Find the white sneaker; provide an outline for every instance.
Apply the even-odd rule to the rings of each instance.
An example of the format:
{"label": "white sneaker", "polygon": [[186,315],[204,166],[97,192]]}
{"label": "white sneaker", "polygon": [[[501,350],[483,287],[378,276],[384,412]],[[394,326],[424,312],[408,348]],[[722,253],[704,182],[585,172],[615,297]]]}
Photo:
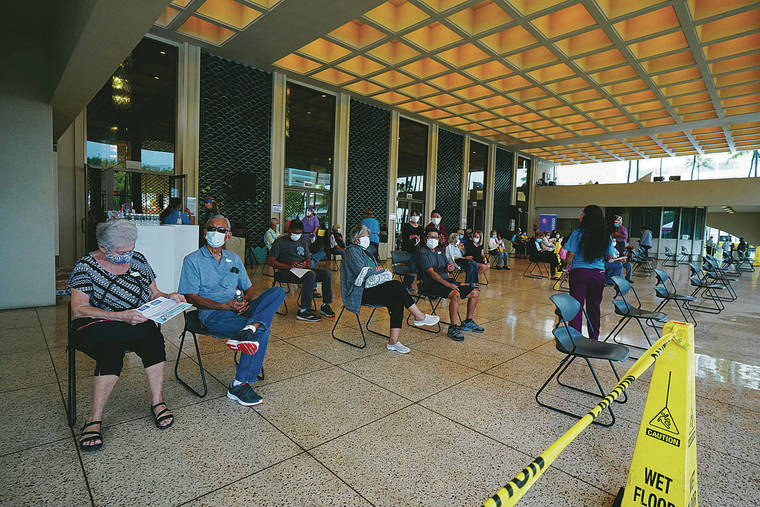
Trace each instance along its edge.
{"label": "white sneaker", "polygon": [[414,326],[432,326],[436,325],[439,321],[440,317],[436,315],[425,314],[425,317],[422,321],[414,320]]}
{"label": "white sneaker", "polygon": [[386,348],[391,351],[395,351],[401,354],[406,354],[410,352],[409,348],[405,346],[399,341],[394,344],[386,344]]}

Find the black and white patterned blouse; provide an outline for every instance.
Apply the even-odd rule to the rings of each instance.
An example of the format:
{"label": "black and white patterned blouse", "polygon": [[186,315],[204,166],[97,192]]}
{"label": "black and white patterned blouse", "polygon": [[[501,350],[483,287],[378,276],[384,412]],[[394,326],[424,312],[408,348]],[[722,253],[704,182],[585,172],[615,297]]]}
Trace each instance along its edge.
{"label": "black and white patterned blouse", "polygon": [[108,311],[121,311],[129,309],[134,309],[150,300],[150,285],[156,277],[152,269],[143,255],[138,252],[134,252],[129,269],[126,273],[119,275],[108,272],[89,254],[81,257],[74,266],[68,284],[68,289],[76,289],[88,295],[90,299],[90,305]]}

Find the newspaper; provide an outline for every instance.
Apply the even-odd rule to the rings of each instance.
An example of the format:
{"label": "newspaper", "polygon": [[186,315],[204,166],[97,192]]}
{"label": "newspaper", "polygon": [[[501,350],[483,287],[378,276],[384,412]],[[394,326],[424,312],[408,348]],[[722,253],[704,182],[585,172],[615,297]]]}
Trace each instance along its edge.
{"label": "newspaper", "polygon": [[185,302],[177,302],[171,299],[163,297],[158,298],[148,302],[137,309],[143,316],[160,324],[164,323],[176,316],[182,313],[193,305]]}

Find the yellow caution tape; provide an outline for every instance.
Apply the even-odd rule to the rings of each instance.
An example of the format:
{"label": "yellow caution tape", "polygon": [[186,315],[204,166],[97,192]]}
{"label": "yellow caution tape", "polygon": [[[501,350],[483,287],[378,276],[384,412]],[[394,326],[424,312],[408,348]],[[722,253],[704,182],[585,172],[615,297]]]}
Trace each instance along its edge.
{"label": "yellow caution tape", "polygon": [[513,506],[518,502],[536,481],[574,439],[592,423],[606,408],[623,394],[627,388],[649,368],[661,354],[670,341],[677,337],[677,332],[666,333],[640,357],[623,376],[619,383],[594,407],[583,417],[502,488],[482,504],[487,507]]}

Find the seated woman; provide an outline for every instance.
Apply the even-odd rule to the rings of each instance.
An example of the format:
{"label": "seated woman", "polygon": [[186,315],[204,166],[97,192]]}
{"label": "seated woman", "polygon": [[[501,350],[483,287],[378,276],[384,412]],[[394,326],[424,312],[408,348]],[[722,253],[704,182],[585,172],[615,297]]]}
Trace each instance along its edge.
{"label": "seated woman", "polygon": [[477,273],[482,274],[490,268],[490,264],[487,261],[483,247],[483,236],[482,231],[477,230],[472,233],[472,237],[465,244],[465,255],[472,259],[476,263]]}
{"label": "seated woman", "polygon": [[184,297],[178,293],[166,294],[157,289],[154,273],[142,254],[134,251],[137,229],[133,222],[125,220],[114,220],[97,224],[96,232],[98,248],[78,260],[74,266],[68,284],[71,294],[72,327],[75,331],[74,340],[76,348],[93,358],[96,362],[93,383],[93,403],[80,437],[79,444],[82,451],[94,451],[103,447],[103,438],[100,432],[104,407],[121,373],[125,350],[133,351],[140,357],[146,370],[151,394],[151,409],[155,424],[161,430],[173,425],[174,418],[163,399],[164,366],[166,358],[163,336],[154,322],[147,319],[136,308],[162,295],[183,303]]}
{"label": "seated woman", "polygon": [[509,270],[508,263],[508,254],[505,247],[503,239],[498,235],[496,230],[492,230],[488,245],[489,253],[496,258],[494,265],[495,269],[504,269]]}
{"label": "seated woman", "polygon": [[464,235],[457,232],[449,234],[449,241],[445,251],[446,258],[448,263],[460,267],[465,273],[465,284],[469,285],[477,282],[478,267],[477,263],[473,261],[472,257],[466,256],[464,252],[464,243],[461,238]]}
{"label": "seated woman", "polygon": [[190,225],[191,223],[188,214],[182,210],[182,201],[178,198],[170,198],[168,206],[159,214],[160,223],[167,225]]}
{"label": "seated woman", "polygon": [[389,340],[386,346],[388,350],[404,354],[409,353],[409,348],[403,345],[399,340],[403,319],[403,310],[405,306],[413,316],[415,326],[432,326],[438,323],[440,317],[425,314],[419,310],[413,299],[404,288],[400,281],[392,279],[392,274],[377,264],[374,258],[367,252],[370,242],[370,231],[365,225],[359,225],[352,229],[348,238],[350,242],[346,249],[346,253],[341,269],[341,290],[344,307],[357,315],[362,304],[382,305],[387,307],[390,315],[390,329]]}
{"label": "seated woman", "polygon": [[345,254],[345,250],[346,246],[341,232],[340,231],[340,225],[336,224],[332,227],[329,239],[330,250],[334,255],[338,255],[342,258]]}

